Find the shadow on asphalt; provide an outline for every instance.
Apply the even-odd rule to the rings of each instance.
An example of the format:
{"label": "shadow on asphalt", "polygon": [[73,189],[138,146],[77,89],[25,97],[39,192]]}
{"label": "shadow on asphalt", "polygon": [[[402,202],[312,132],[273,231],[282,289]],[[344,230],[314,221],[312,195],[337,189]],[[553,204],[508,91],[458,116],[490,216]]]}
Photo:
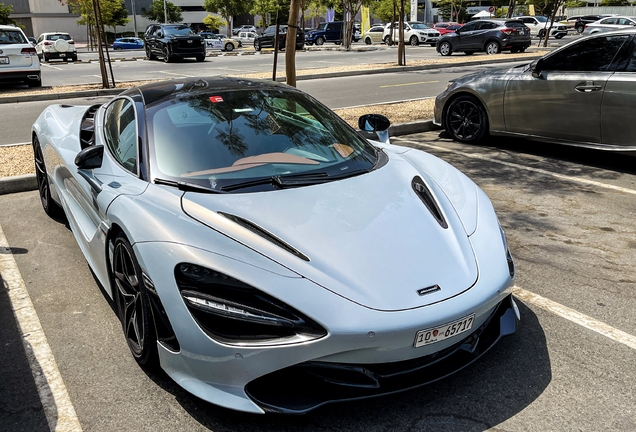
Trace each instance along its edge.
{"label": "shadow on asphalt", "polygon": [[186,411],[202,425],[216,432],[242,430],[257,431],[383,431],[387,430],[410,431],[483,431],[498,425],[519,413],[539,397],[551,381],[551,366],[544,333],[535,314],[518,300],[522,318],[518,333],[505,338],[479,360],[458,373],[435,383],[400,393],[363,400],[326,405],[302,416],[289,416],[274,414],[259,415],[236,412],[207,403],[191,395],[177,385],[164,373],[146,373],[154,382],[173,395]]}

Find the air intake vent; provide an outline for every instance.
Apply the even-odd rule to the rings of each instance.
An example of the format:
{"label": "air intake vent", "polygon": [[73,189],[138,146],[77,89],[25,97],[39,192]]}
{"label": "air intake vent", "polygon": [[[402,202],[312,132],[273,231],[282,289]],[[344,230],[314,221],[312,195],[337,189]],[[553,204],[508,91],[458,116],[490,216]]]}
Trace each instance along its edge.
{"label": "air intake vent", "polygon": [[301,259],[308,262],[311,260],[299,251],[272,234],[255,224],[243,218],[222,212],[217,213],[229,219],[247,229],[258,235],[281,248]]}
{"label": "air intake vent", "polygon": [[412,179],[412,187],[415,192],[425,205],[440,225],[444,229],[448,228],[448,225],[444,218],[444,217],[433,196],[429,189],[420,177],[417,176]]}

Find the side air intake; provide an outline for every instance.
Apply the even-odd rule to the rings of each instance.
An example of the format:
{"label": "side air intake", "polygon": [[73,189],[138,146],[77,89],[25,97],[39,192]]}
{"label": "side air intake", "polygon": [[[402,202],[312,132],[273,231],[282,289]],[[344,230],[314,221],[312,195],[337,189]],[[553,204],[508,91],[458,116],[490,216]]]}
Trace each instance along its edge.
{"label": "side air intake", "polygon": [[424,182],[419,176],[415,176],[412,181],[412,187],[415,192],[425,205],[442,228],[447,229],[448,225],[437,203],[429,189]]}
{"label": "side air intake", "polygon": [[217,213],[249,230],[281,248],[301,259],[308,262],[311,260],[299,251],[274,235],[255,224],[245,219],[238,216],[222,212]]}

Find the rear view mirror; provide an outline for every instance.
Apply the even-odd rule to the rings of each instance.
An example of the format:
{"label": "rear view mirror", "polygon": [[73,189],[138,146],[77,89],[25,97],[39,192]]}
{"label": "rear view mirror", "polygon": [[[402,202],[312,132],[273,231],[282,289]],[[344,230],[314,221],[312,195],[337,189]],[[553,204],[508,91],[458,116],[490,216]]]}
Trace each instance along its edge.
{"label": "rear view mirror", "polygon": [[541,77],[542,66],[543,64],[543,59],[541,58],[530,64],[532,65],[530,67],[533,78],[534,77],[537,78]]}
{"label": "rear view mirror", "polygon": [[102,166],[104,148],[103,145],[94,145],[86,148],[82,150],[77,154],[74,162],[76,166],[80,169],[89,169],[98,168]]}
{"label": "rear view mirror", "polygon": [[367,114],[360,117],[358,121],[358,126],[360,130],[370,131],[373,132],[384,131],[388,129],[390,125],[390,122],[388,118],[382,115],[378,114]]}

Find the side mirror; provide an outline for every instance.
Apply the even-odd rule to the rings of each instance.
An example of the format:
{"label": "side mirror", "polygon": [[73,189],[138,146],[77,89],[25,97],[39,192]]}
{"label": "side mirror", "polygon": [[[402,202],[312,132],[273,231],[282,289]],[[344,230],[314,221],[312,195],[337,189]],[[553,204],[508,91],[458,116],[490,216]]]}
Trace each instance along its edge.
{"label": "side mirror", "polygon": [[94,145],[86,148],[81,151],[77,154],[74,162],[76,166],[80,169],[92,169],[101,167],[103,160],[103,155],[104,149],[103,145]]}
{"label": "side mirror", "polygon": [[164,36],[162,32],[158,32],[157,35],[158,38],[163,38]]}
{"label": "side mirror", "polygon": [[531,64],[530,69],[533,77],[536,78],[540,78],[541,76],[542,67],[543,63],[543,59],[541,58]]}
{"label": "side mirror", "polygon": [[389,143],[389,134],[388,130],[390,125],[390,122],[388,118],[382,115],[378,114],[367,114],[360,117],[358,121],[358,126],[360,130],[367,132],[375,132],[379,140],[384,143]]}

